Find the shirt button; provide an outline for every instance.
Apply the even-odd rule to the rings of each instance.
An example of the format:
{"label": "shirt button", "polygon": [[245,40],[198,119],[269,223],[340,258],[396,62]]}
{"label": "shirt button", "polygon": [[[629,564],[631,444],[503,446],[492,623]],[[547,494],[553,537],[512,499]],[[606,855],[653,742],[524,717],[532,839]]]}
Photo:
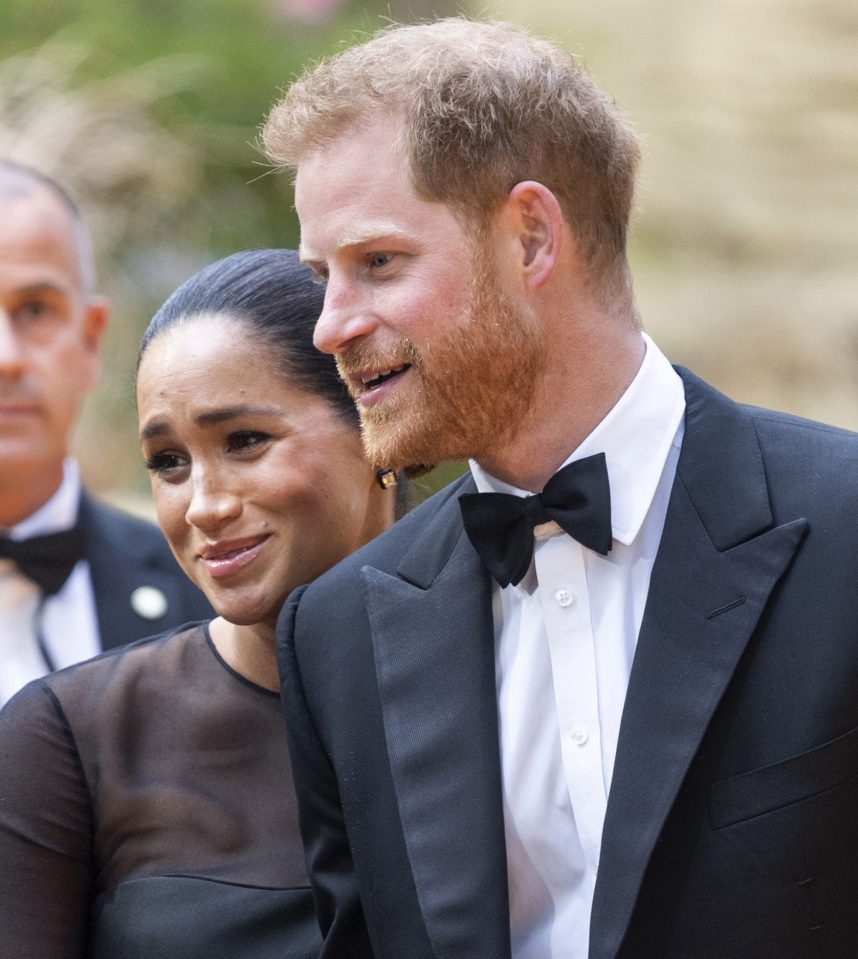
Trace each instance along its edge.
{"label": "shirt button", "polygon": [[570,735],[573,742],[579,746],[583,746],[589,740],[589,733],[586,726],[580,725],[576,725],[572,730]]}
{"label": "shirt button", "polygon": [[560,607],[568,607],[574,605],[576,597],[573,591],[566,587],[562,587],[557,589],[554,595],[555,600]]}

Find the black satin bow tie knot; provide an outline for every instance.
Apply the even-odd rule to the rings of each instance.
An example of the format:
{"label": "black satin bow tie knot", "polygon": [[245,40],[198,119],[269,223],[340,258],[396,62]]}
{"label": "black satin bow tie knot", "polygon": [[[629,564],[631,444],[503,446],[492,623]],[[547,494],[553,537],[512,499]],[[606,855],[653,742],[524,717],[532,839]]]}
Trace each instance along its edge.
{"label": "black satin bow tie knot", "polygon": [[541,493],[523,497],[500,493],[465,494],[459,500],[465,529],[472,543],[494,579],[503,587],[521,582],[530,565],[534,548],[533,529],[539,524],[554,521],[567,533],[584,546],[606,555],[612,547],[611,511],[609,482],[604,452],[571,463],[559,470],[549,481]]}
{"label": "black satin bow tie knot", "polygon": [[0,537],[0,557],[13,560],[22,574],[26,576],[38,585],[45,595],[54,595],[62,588],[76,564],[84,555],[85,538],[81,529],[74,528],[69,530],[18,541]]}

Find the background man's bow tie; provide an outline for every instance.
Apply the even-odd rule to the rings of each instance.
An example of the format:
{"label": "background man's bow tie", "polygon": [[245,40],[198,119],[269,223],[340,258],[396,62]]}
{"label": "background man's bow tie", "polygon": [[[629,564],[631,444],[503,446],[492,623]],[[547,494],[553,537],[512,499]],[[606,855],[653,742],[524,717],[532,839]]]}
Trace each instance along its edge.
{"label": "background man's bow tie", "polygon": [[75,564],[83,557],[85,542],[83,531],[77,527],[69,530],[18,541],[0,537],[0,558],[7,558],[13,560],[21,572],[39,586],[45,595],[52,595],[58,592],[67,580]]}
{"label": "background man's bow tie", "polygon": [[554,521],[567,533],[584,546],[606,555],[612,547],[611,511],[609,482],[604,452],[565,465],[551,478],[541,493],[523,497],[500,493],[465,494],[459,500],[465,529],[473,545],[491,574],[502,587],[520,582],[530,566],[534,547],[533,528],[539,524]]}

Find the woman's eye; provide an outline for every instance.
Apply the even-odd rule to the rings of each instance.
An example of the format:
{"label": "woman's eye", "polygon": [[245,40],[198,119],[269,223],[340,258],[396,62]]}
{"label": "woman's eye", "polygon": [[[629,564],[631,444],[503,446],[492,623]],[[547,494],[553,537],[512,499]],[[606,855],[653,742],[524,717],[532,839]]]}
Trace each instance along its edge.
{"label": "woman's eye", "polygon": [[256,431],[239,431],[229,435],[227,445],[228,452],[238,452],[255,448],[266,442],[270,438],[269,434]]}
{"label": "woman's eye", "polygon": [[145,460],[146,469],[163,477],[173,475],[182,469],[186,464],[186,458],[176,453],[166,452],[162,452],[153,455]]}

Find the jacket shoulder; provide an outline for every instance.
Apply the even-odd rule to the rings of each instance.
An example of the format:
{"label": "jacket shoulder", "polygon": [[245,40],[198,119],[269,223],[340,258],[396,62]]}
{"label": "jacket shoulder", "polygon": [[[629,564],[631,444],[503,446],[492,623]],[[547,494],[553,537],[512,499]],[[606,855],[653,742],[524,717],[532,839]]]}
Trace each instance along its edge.
{"label": "jacket shoulder", "polygon": [[147,551],[168,554],[169,548],[163,535],[158,527],[153,523],[110,505],[86,492],[81,495],[80,521],[90,537],[115,545],[124,551],[132,548],[139,554],[141,546]]}
{"label": "jacket shoulder", "polygon": [[460,494],[474,485],[469,472],[446,486],[398,520],[391,528],[340,562],[308,586],[303,593],[304,598],[312,601],[329,595],[331,590],[341,597],[350,597],[363,594],[354,585],[364,567],[369,566],[390,574],[396,573],[403,559],[414,551],[444,549],[443,541],[459,534],[462,529],[457,501]]}
{"label": "jacket shoulder", "polygon": [[844,504],[843,497],[854,504],[858,490],[855,478],[858,473],[858,433],[842,428],[785,413],[743,405],[741,409],[752,421],[758,439],[771,494],[776,497],[778,486],[786,480],[821,505],[820,498],[831,497],[831,505]]}
{"label": "jacket shoulder", "polygon": [[858,432],[796,415],[746,404],[738,404],[739,408],[753,419],[760,437],[775,439],[782,436],[805,442],[822,448],[829,447],[834,450],[858,451]]}

